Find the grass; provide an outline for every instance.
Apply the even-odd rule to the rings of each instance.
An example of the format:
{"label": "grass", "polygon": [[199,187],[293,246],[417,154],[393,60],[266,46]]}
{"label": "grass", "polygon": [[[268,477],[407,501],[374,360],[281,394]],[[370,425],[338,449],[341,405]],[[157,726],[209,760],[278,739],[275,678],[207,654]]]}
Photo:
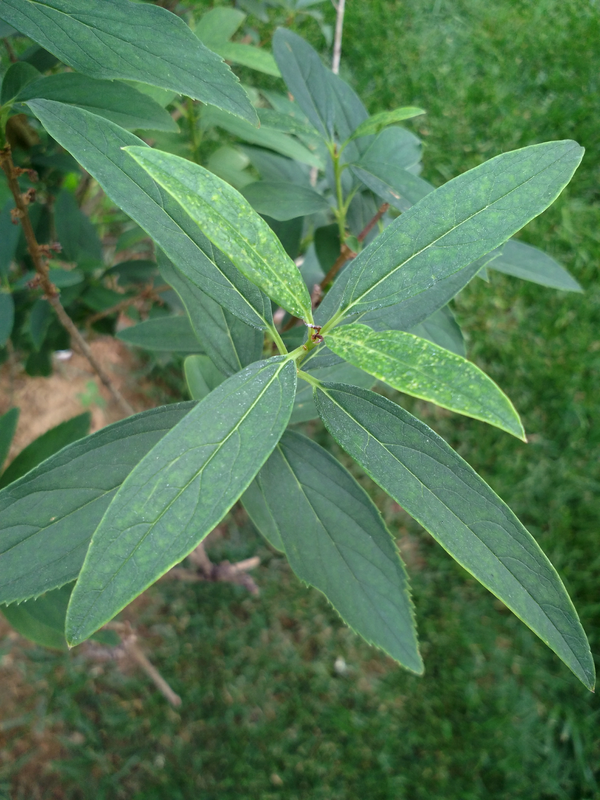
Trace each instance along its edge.
{"label": "grass", "polygon": [[[203,800],[254,799],[493,800],[595,800],[600,797],[600,705],[543,644],[454,563],[389,500],[367,483],[401,545],[411,574],[426,675],[413,678],[348,632],[321,596],[300,587],[281,557],[270,553],[242,517],[232,515],[228,538],[214,546],[212,557],[235,560],[257,553],[264,559],[255,576],[263,591],[257,599],[230,585],[181,586],[161,582],[135,609],[136,622],[156,664],[185,701],[176,714],[136,672],[124,676],[112,666],[92,667],[75,651],[71,657],[30,648],[13,665],[25,697],[4,723],[5,752],[25,760],[0,762],[7,797]],[[570,187],[547,213],[527,227],[522,238],[556,256],[586,288],[584,296],[560,293],[495,274],[490,285],[476,280],[456,301],[457,314],[469,336],[469,355],[505,389],[521,413],[532,443],[526,445],[482,424],[411,402],[410,406],[443,435],[484,476],[527,525],[565,579],[596,653],[599,627],[600,431],[597,419],[600,394],[600,103],[597,61],[600,50],[600,6],[590,1],[378,0],[351,2],[346,15],[343,68],[373,112],[411,103],[427,109],[426,121],[413,123],[425,142],[425,176],[437,185],[502,151],[549,139],[574,138],[587,148],[585,159]],[[301,28],[321,46],[316,27]],[[342,657],[348,670],[340,675],[333,664]],[[332,443],[316,428],[318,440]]]}

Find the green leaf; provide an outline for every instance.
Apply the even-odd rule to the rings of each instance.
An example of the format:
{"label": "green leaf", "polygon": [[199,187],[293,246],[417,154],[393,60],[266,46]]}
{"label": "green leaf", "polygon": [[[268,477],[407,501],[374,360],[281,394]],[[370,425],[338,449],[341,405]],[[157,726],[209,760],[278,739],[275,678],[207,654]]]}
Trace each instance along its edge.
{"label": "green leaf", "polygon": [[175,156],[146,148],[130,147],[126,149],[157,183],[161,185],[187,212],[211,242],[230,259],[243,274],[277,303],[292,314],[312,323],[312,312],[310,296],[297,268],[269,227],[238,192],[219,178],[200,166]]}
{"label": "green leaf", "polygon": [[366,158],[358,162],[352,167],[352,173],[366,186],[391,206],[403,212],[407,210],[432,191],[434,187],[426,181],[387,159]]}
{"label": "green leaf", "polygon": [[255,178],[247,168],[250,164],[250,160],[246,154],[240,149],[228,146],[224,146],[210,154],[206,162],[207,168],[224,180],[239,190],[255,180]]}
{"label": "green leaf", "polygon": [[208,356],[200,355],[191,355],[186,358],[184,362],[184,371],[189,391],[193,400],[202,400],[219,385],[225,380],[226,376],[218,370],[214,364]]}
{"label": "green leaf", "polygon": [[520,228],[548,207],[568,182],[582,158],[583,150],[577,143],[569,140],[535,145],[498,156],[452,180],[428,195],[396,220],[352,262],[348,269],[348,279],[340,310],[347,315],[395,304],[413,297],[472,263],[505,241]]}
{"label": "green leaf", "polygon": [[0,478],[0,489],[17,480],[27,473],[39,464],[56,453],[64,447],[88,435],[91,422],[91,415],[88,411],[61,423],[37,438],[21,451],[10,464]]}
{"label": "green leaf", "polygon": [[276,152],[312,167],[322,168],[323,164],[319,154],[310,150],[294,138],[278,130],[263,126],[256,128],[250,124],[231,115],[211,108],[202,112],[202,123],[204,130],[214,125],[221,128],[251,144],[255,144]]}
{"label": "green leaf", "polygon": [[78,264],[89,261],[102,263],[102,245],[94,227],[90,220],[79,208],[74,196],[70,191],[63,189],[58,194],[55,205],[55,215],[56,235],[62,248],[62,257],[67,261],[72,261]]}
{"label": "green leaf", "polygon": [[[310,373],[313,378],[323,382],[340,382],[371,389],[375,381],[371,375],[351,364],[343,362],[321,365],[325,362],[314,359],[305,361],[303,365],[303,370]],[[319,416],[314,400],[313,386],[305,380],[299,381],[291,417],[290,424],[295,424],[315,419]]]}
{"label": "green leaf", "polygon": [[273,37],[273,54],[288,89],[296,102],[319,133],[327,140],[331,140],[333,135],[334,98],[332,88],[327,76],[328,71],[316,51],[302,38],[289,30],[278,28]]}
{"label": "green leaf", "polygon": [[407,120],[426,113],[424,110],[416,107],[402,107],[391,111],[378,113],[363,121],[353,132],[349,138],[349,141],[364,136],[377,134],[387,127],[402,121]]}
{"label": "green leaf", "polygon": [[330,205],[320,194],[310,188],[289,183],[281,182],[257,181],[246,186],[242,191],[243,195],[258,213],[267,215],[278,221],[282,221],[330,210]]}
{"label": "green leaf", "polygon": [[148,95],[142,93],[126,83],[116,81],[100,80],[75,73],[58,73],[32,82],[19,92],[18,103],[38,98],[46,99],[77,106],[107,119],[126,129],[158,130],[178,132],[179,128],[169,113]]}
{"label": "green leaf", "polygon": [[282,77],[272,54],[262,48],[242,43],[234,42],[226,42],[211,48],[226,61],[236,64],[276,77]]}
{"label": "green leaf", "polygon": [[24,88],[33,81],[41,77],[40,72],[27,62],[17,61],[9,66],[2,79],[0,95],[0,105],[5,105],[11,103]]}
{"label": "green leaf", "polygon": [[460,328],[452,312],[448,306],[444,306],[429,317],[423,322],[411,329],[410,332],[417,336],[428,340],[439,346],[456,354],[459,356],[466,357],[466,351],[464,339]]}
{"label": "green leaf", "polygon": [[124,482],[93,536],[67,615],[66,637],[71,645],[81,642],[110,619],[170,568],[184,558],[214,528],[249,485],[276,445],[289,419],[295,392],[296,370],[294,362],[281,356],[252,365],[223,383],[202,401],[143,459]]}
{"label": "green leaf", "polygon": [[242,150],[249,158],[252,165],[264,180],[275,182],[287,182],[310,187],[310,172],[307,166],[289,158],[258,148],[243,146]]}
{"label": "green leaf", "polygon": [[317,391],[317,407],[326,426],[338,442],[382,488],[427,530],[453,558],[504,603],[550,647],[589,689],[594,686],[594,665],[587,640],[572,603],[558,575],[533,538],[498,496],[434,431],[388,399],[369,391],[339,384],[330,384]]}
{"label": "green leaf", "polygon": [[269,128],[287,133],[312,139],[316,142],[319,138],[317,133],[313,126],[309,124],[306,120],[298,116],[270,109],[259,108],[258,112],[260,123]]}
{"label": "green leaf", "polygon": [[204,349],[196,336],[188,318],[184,316],[167,316],[153,318],[124,329],[116,334],[117,338],[131,345],[154,351],[189,353],[203,353]]}
{"label": "green leaf", "polygon": [[265,495],[262,489],[262,484],[259,480],[260,472],[259,474],[244,493],[241,498],[241,502],[251,520],[254,524],[258,531],[274,549],[280,552],[284,552],[284,546],[277,526],[273,517]]}
{"label": "green leaf", "polygon": [[36,300],[31,309],[29,320],[29,331],[33,346],[35,351],[39,351],[43,344],[49,327],[52,320],[52,310],[48,301],[42,298]]}
{"label": "green leaf", "polygon": [[20,232],[20,225],[16,225],[12,223],[11,211],[14,207],[14,199],[8,199],[0,213],[0,277],[7,277],[12,260],[13,261],[19,240]]}
{"label": "green leaf", "polygon": [[19,408],[14,407],[0,416],[0,471],[4,463],[8,454],[16,429],[20,413]]}
{"label": "green leaf", "polygon": [[227,7],[216,7],[201,16],[194,29],[194,32],[198,37],[209,49],[213,49],[214,45],[228,41],[237,31],[246,18],[246,14],[238,9]]}
{"label": "green leaf", "polygon": [[127,145],[142,145],[143,141],[109,121],[78,108],[46,100],[35,100],[27,102],[51,136],[74,155],[81,164],[98,182],[114,202],[143,228],[166,253],[173,262],[190,280],[231,312],[252,326],[264,328],[272,323],[271,305],[267,298],[221,254],[216,252],[213,246],[183,208],[148,175],[122,148]]}
{"label": "green leaf", "polygon": [[95,0],[38,0],[4,0],[0,5],[0,16],[19,31],[32,39],[77,71],[95,78],[136,80],[171,90],[219,107],[255,123],[256,114],[238,80],[220,58],[205,47],[180,18],[160,7],[121,0],[104,0],[100,14]]}
{"label": "green leaf", "polygon": [[127,287],[133,285],[148,285],[153,283],[158,274],[157,264],[154,261],[142,259],[131,259],[133,260],[121,261],[106,271],[105,275],[110,276],[114,275],[118,276],[117,280],[118,286]]}
{"label": "green leaf", "polygon": [[108,426],[94,434],[67,447],[0,492],[0,603],[19,602],[73,581],[79,573],[91,536],[120,485],[135,466],[162,437],[194,407],[195,403],[181,403],[150,410]]}
{"label": "green leaf", "polygon": [[11,335],[14,322],[14,302],[12,294],[5,292],[0,287],[0,347],[4,347]]}
{"label": "green leaf", "polygon": [[490,265],[491,268],[500,272],[549,287],[566,291],[583,292],[582,287],[559,263],[542,251],[519,241],[511,240],[504,244],[501,255]]}
{"label": "green leaf", "polygon": [[496,426],[525,441],[526,437],[518,415],[509,399],[490,378],[475,365],[463,358],[417,336],[403,331],[389,331],[377,332],[362,324],[343,325],[326,337],[326,343],[332,351],[352,364],[400,391]]}
{"label": "green leaf", "polygon": [[[69,585],[49,592],[36,599],[31,599],[20,604],[6,607],[0,607],[0,611],[15,630],[30,641],[45,647],[66,651],[68,650],[64,633],[66,613],[73,586]],[[114,631],[100,631],[91,638],[108,645],[114,646],[120,644],[120,639]]]}
{"label": "green leaf", "polygon": [[190,323],[203,351],[207,353],[218,369],[226,376],[230,376],[249,364],[261,359],[264,336],[261,330],[247,325],[201,291],[167,259],[163,252],[159,250],[157,256],[162,278],[174,288],[186,309]]}
{"label": "green leaf", "polygon": [[377,509],[364,490],[334,457],[310,439],[293,432],[286,432],[255,480],[294,572],[303,581],[321,591],[348,625],[368,642],[378,647],[411,671],[421,674],[424,668],[418,650],[415,625],[407,577],[397,549]]}

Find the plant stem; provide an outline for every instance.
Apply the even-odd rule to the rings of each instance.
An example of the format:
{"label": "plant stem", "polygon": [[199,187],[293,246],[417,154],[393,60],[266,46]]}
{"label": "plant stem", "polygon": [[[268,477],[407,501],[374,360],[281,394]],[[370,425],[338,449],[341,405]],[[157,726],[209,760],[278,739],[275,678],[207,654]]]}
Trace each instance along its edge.
{"label": "plant stem", "polygon": [[321,387],[321,382],[317,379],[312,376],[308,373],[298,369],[298,376],[310,384],[316,387]]}
{"label": "plant stem", "polygon": [[38,244],[28,212],[28,204],[20,190],[17,178],[19,174],[13,163],[10,146],[8,144],[0,150],[0,162],[13,195],[27,245],[28,252],[31,258],[41,286],[48,301],[54,309],[60,321],[105,386],[110,392],[125,415],[131,415],[136,412],[123,397],[99,363],[88,345],[60,302],[58,291],[49,278],[49,270],[45,260],[46,256],[45,249]]}
{"label": "plant stem", "polygon": [[192,153],[192,159],[195,163],[200,164],[199,152],[201,141],[197,126],[197,119],[195,103],[191,98],[186,98],[186,106],[188,123],[190,131],[190,137]]}
{"label": "plant stem", "polygon": [[269,334],[272,338],[278,350],[281,355],[287,355],[288,351],[277,329],[273,326],[269,326],[268,331]]}
{"label": "plant stem", "polygon": [[86,326],[89,328],[98,321],[106,317],[119,312],[125,309],[139,301],[148,300],[152,300],[162,302],[158,296],[161,292],[169,291],[172,288],[167,284],[163,284],[156,288],[150,285],[144,289],[138,294],[133,297],[127,298],[108,308],[89,317],[86,322]]}

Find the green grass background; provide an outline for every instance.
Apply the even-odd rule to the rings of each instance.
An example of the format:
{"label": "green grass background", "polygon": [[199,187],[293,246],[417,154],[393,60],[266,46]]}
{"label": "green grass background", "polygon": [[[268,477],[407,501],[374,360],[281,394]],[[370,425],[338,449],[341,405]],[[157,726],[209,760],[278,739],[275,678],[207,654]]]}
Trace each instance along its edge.
{"label": "green grass background", "polygon": [[[25,728],[59,739],[61,752],[35,790],[40,798],[256,800],[363,800],[600,799],[600,705],[545,646],[460,568],[385,496],[365,481],[404,549],[411,576],[426,672],[423,678],[412,677],[349,632],[318,593],[302,588],[281,557],[270,552],[241,515],[231,515],[229,535],[212,549],[211,557],[235,560],[258,553],[264,561],[255,576],[262,589],[258,599],[231,585],[158,584],[135,614],[151,657],[184,701],[175,713],[139,673],[124,675],[111,665],[95,669],[76,651],[68,657],[30,648],[19,665],[23,680],[33,687],[19,718],[3,722],[10,750]],[[428,116],[412,124],[424,141],[424,176],[437,185],[501,152],[545,140],[573,138],[586,147],[585,159],[571,184],[549,211],[528,226],[521,237],[558,258],[585,287],[585,295],[560,293],[493,273],[490,285],[477,279],[456,301],[456,312],[468,336],[469,355],[513,398],[532,440],[527,446],[490,427],[413,402],[410,407],[441,433],[516,511],[559,570],[576,604],[594,650],[598,653],[600,612],[600,419],[600,3],[590,0],[347,0],[342,74],[353,83],[372,112],[408,104],[425,107]],[[0,797],[32,797],[26,771],[40,758],[35,738],[21,762],[0,761]],[[320,47],[323,40],[311,21],[298,29]],[[348,664],[343,676],[333,668],[338,656]],[[313,426],[318,441],[331,443],[318,425]]]}

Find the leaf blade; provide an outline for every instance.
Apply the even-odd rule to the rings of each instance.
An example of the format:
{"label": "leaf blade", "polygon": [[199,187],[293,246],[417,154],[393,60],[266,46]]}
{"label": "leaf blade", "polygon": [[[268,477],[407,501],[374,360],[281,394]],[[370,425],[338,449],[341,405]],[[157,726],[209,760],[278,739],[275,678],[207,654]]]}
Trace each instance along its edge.
{"label": "leaf blade", "polygon": [[317,391],[317,405],[325,425],[339,443],[373,479],[431,534],[453,558],[494,594],[546,643],[588,688],[594,687],[594,667],[587,639],[572,603],[558,575],[533,538],[493,490],[430,428],[390,401],[374,393],[340,384],[330,384]]}
{"label": "leaf blade", "polygon": [[402,121],[408,120],[426,113],[423,109],[416,107],[402,107],[389,111],[383,111],[371,116],[357,127],[350,136],[348,142],[363,136],[375,135],[382,131],[384,128]]}
{"label": "leaf blade", "polygon": [[110,619],[172,566],[182,560],[218,523],[251,482],[276,445],[289,419],[295,391],[296,373],[294,362],[279,356],[251,366],[224,382],[190,412],[138,465],[125,480],[95,532],[69,606],[66,628],[67,641],[72,645],[81,642]]}
{"label": "leaf blade", "polygon": [[411,333],[400,331],[374,331],[364,324],[343,325],[326,337],[326,343],[332,351],[352,364],[398,390],[448,409],[491,424],[525,441],[526,437],[519,417],[510,400],[491,379],[475,365],[463,358]]}
{"label": "leaf blade", "polygon": [[490,268],[500,272],[545,286],[565,291],[582,292],[583,290],[579,283],[556,261],[541,250],[516,240],[510,240],[504,244],[501,255],[490,264]]}
{"label": "leaf blade", "polygon": [[329,210],[330,206],[326,199],[311,188],[283,182],[256,181],[245,186],[241,193],[257,212],[271,217],[279,221],[284,221]]}

